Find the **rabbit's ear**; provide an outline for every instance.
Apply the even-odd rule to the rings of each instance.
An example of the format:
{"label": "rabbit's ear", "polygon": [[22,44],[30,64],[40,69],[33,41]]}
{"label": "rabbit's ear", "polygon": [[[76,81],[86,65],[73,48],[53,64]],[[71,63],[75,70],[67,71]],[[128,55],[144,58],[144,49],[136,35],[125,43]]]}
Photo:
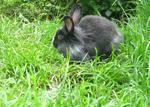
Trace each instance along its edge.
{"label": "rabbit's ear", "polygon": [[68,16],[65,16],[64,18],[64,22],[66,31],[70,33],[71,32],[73,32],[74,28],[74,24],[72,18]]}
{"label": "rabbit's ear", "polygon": [[70,14],[71,18],[72,17],[74,24],[78,24],[82,16],[82,9],[80,5],[78,4],[77,4],[71,9]]}

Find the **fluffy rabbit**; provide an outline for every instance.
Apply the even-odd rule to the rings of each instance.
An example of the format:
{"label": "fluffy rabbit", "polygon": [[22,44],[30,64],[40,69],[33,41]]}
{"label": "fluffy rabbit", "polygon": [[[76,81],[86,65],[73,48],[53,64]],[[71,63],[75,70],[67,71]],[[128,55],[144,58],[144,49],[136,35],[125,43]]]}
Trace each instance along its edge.
{"label": "fluffy rabbit", "polygon": [[101,56],[104,58],[108,58],[112,51],[113,50],[117,51],[119,48],[119,44],[122,42],[123,38],[121,34],[116,28],[111,21],[101,16],[97,16],[89,15],[82,18],[82,9],[80,5],[77,5],[73,7],[69,13],[69,15],[64,17],[64,22],[63,27],[58,30],[57,31],[55,37],[54,35],[53,43],[54,47],[58,49],[58,51],[64,55],[64,57],[70,56],[71,61],[78,61],[87,60],[95,58],[96,55]]}

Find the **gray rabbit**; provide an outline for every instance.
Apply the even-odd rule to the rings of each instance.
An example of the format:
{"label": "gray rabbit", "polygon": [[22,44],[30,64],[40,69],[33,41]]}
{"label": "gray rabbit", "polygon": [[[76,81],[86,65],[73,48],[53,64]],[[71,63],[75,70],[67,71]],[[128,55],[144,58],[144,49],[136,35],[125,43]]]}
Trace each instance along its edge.
{"label": "gray rabbit", "polygon": [[111,21],[101,16],[98,16],[88,15],[82,18],[82,9],[80,5],[77,5],[73,7],[69,13],[69,15],[64,17],[64,22],[63,27],[58,30],[57,31],[55,37],[54,35],[53,43],[54,47],[58,49],[58,51],[64,55],[64,57],[70,56],[70,60],[73,61],[81,61],[85,60],[94,59],[96,55],[103,57],[101,58],[105,58],[109,57],[113,49],[115,51],[119,50],[119,45],[123,40],[123,38],[121,34],[116,28]]}

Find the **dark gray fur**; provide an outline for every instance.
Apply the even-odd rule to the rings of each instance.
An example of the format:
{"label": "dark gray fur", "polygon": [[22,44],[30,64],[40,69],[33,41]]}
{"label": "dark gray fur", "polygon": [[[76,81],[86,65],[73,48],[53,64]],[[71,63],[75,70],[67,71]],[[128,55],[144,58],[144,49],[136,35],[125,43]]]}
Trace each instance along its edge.
{"label": "dark gray fur", "polygon": [[[72,9],[70,17],[66,17],[64,20],[65,23],[64,24],[62,28],[58,30],[54,38],[53,44],[59,51],[61,53],[66,57],[68,55],[69,55],[72,61],[77,61],[93,59],[96,55],[96,51],[99,56],[103,56],[105,58],[109,57],[112,51],[112,49],[113,47],[115,51],[119,50],[119,45],[123,40],[123,38],[121,34],[117,29],[112,22],[105,18],[101,16],[95,16],[89,15],[82,18],[81,19],[82,13],[82,8],[78,5]],[[73,26],[73,30],[71,29],[69,30],[67,29],[72,28]],[[60,37],[62,39],[57,39]]]}

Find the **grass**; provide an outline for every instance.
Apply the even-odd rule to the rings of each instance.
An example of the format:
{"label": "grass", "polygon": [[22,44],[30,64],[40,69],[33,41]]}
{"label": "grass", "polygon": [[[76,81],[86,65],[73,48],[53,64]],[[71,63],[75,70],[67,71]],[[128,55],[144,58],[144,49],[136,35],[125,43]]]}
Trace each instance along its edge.
{"label": "grass", "polygon": [[69,61],[60,54],[57,51],[53,46],[51,41],[54,34],[57,29],[61,24],[59,20],[49,21],[42,22],[38,21],[34,23],[25,23],[21,20],[18,21],[17,19],[11,20],[6,17],[2,16],[0,18],[0,107],[19,106],[34,106],[38,107],[45,106],[49,107],[53,106],[60,107],[60,106],[67,107],[84,107],[86,106],[95,107],[150,107],[150,28],[150,10],[149,12],[150,1],[144,0],[138,4],[136,17],[130,17],[129,21],[126,25],[122,25],[120,28],[124,35],[125,41],[121,48],[121,53],[117,56],[113,55],[111,59],[107,62],[103,61],[101,64],[97,64],[97,59],[91,62],[87,62],[83,64],[69,64]]}

